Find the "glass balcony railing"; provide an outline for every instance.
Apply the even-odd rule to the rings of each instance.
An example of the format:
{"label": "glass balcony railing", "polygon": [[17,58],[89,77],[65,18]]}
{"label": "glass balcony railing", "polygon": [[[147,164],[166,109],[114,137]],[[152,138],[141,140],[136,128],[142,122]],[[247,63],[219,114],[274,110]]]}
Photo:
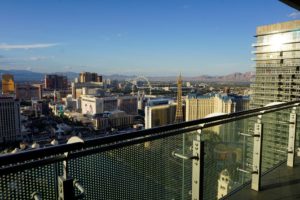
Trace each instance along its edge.
{"label": "glass balcony railing", "polygon": [[286,48],[282,47],[282,49],[274,50],[274,48],[272,48],[272,46],[269,48],[259,49],[259,50],[257,49],[253,51],[250,52],[253,54],[257,54],[272,53],[283,52],[287,52],[291,51],[289,52],[299,51],[300,49],[299,47],[290,47]]}
{"label": "glass balcony railing", "polygon": [[266,107],[235,113],[213,116],[208,118],[123,134],[115,135],[84,141],[76,137],[71,138],[67,144],[60,145],[10,154],[0,156],[0,199],[141,199],[191,199],[195,200],[206,199],[220,199],[235,192],[250,182],[253,190],[260,191],[260,183],[264,173],[268,172],[286,160],[289,166],[293,165],[297,144],[295,140],[297,131],[296,126],[297,108],[300,101],[286,103],[276,104]]}
{"label": "glass balcony railing", "polygon": [[294,63],[290,62],[291,63],[282,63],[284,64],[276,63],[278,64],[274,63],[270,64],[264,63],[258,63],[257,62],[256,67],[261,68],[267,67],[269,68],[284,67],[296,67],[300,66],[300,63],[296,62],[298,63]]}
{"label": "glass balcony railing", "polygon": [[[273,45],[273,42],[255,42],[257,43],[253,43],[252,46],[253,47],[265,46],[269,46]],[[299,39],[290,39],[286,41],[282,44],[288,44],[299,43],[300,41]]]}

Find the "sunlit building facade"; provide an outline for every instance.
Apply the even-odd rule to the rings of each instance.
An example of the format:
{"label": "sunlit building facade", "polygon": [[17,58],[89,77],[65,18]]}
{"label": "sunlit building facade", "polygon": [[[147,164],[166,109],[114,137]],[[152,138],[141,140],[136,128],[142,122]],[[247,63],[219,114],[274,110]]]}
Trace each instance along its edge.
{"label": "sunlit building facade", "polygon": [[103,97],[98,97],[86,95],[87,96],[82,96],[81,100],[81,104],[82,114],[89,115],[94,115],[102,113],[106,111],[113,111],[118,110],[117,105],[117,98],[113,97],[107,97],[101,98]]}
{"label": "sunlit building facade", "polygon": [[299,99],[300,93],[300,39],[300,20],[292,21],[276,24],[257,27],[257,36],[256,34],[257,42],[252,45],[256,48],[253,53],[257,56],[253,59],[256,61],[256,73],[255,84],[251,85],[254,92],[251,104],[252,107],[260,107],[272,102],[292,101],[293,100]]}
{"label": "sunlit building facade", "polygon": [[146,129],[171,124],[175,122],[176,108],[176,104],[167,104],[167,105],[147,106],[145,108],[145,127]]}
{"label": "sunlit building facade", "polygon": [[10,74],[3,74],[2,77],[2,93],[5,94],[9,94],[14,93],[15,89],[14,76]]}
{"label": "sunlit building facade", "polygon": [[79,81],[80,83],[93,82],[101,82],[103,81],[102,78],[103,80],[102,76],[97,74],[98,73],[85,72],[81,72],[79,75]]}
{"label": "sunlit building facade", "polygon": [[16,96],[17,99],[22,100],[41,100],[42,98],[42,94],[43,88],[41,84],[16,84],[15,92]]}
{"label": "sunlit building facade", "polygon": [[[273,102],[285,102],[299,100],[300,94],[300,20],[295,20],[281,23],[257,27],[256,34],[256,43],[252,45],[255,49],[254,54],[256,55],[254,59],[256,62],[256,75],[255,82],[251,86],[253,93],[250,105],[251,108],[257,108],[265,106]],[[284,113],[283,112],[276,114],[267,114],[263,116],[264,130],[264,139],[263,141],[265,144],[272,143],[276,144],[271,148],[266,148],[263,152],[264,161],[263,168],[268,168],[273,166],[277,162],[285,158],[285,154],[279,151],[285,151],[287,144],[287,140],[289,127],[289,123],[279,123],[283,121],[289,121],[289,112]]]}
{"label": "sunlit building facade", "polygon": [[189,121],[203,118],[210,114],[215,113],[229,113],[236,112],[249,109],[249,97],[223,93],[221,94],[217,93],[208,93],[210,94],[196,96],[198,95],[191,95],[187,97],[186,102],[186,121]]}

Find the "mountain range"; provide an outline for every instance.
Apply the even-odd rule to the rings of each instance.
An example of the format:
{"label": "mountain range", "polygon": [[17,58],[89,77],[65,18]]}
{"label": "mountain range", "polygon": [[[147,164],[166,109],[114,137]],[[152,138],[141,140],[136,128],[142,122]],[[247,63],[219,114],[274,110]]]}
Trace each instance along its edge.
{"label": "mountain range", "polygon": [[[191,77],[187,76],[183,76],[183,80],[185,81],[189,81],[212,82],[248,82],[255,77],[255,73],[253,72],[247,72],[243,73],[237,72],[230,74],[221,76],[217,76],[203,75]],[[0,75],[2,74],[6,74],[6,73],[14,75],[15,80],[16,82],[33,81],[43,81],[45,74],[45,73],[34,72],[26,70],[0,70]],[[130,76],[115,74],[111,75],[103,75],[105,79],[118,80],[124,80],[133,79],[137,77],[138,76]],[[158,77],[150,76],[146,78],[150,80],[151,81],[174,81],[178,78],[175,76],[170,76]],[[59,74],[64,75],[68,77],[68,80],[74,80],[74,78],[78,77],[78,73],[74,72],[58,72],[53,74]]]}

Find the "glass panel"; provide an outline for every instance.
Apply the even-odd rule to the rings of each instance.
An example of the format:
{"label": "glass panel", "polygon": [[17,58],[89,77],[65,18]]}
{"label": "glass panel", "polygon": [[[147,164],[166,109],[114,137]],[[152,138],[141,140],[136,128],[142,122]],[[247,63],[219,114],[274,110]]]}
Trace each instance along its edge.
{"label": "glass panel", "polygon": [[205,176],[204,179],[204,199],[219,199],[251,179],[250,174],[245,172],[245,170],[250,170],[249,163],[252,163],[252,143],[247,142],[253,137],[246,137],[244,134],[252,134],[251,130],[249,130],[250,122],[256,118],[250,118],[248,119],[240,120],[209,128],[204,129],[201,138],[201,140],[205,141],[205,158],[204,162],[205,166],[204,172]]}
{"label": "glass panel", "polygon": [[57,199],[57,174],[59,174],[58,169],[58,164],[51,164],[42,167],[34,168],[20,172],[3,175],[0,176],[0,199],[11,200],[26,200],[31,199],[31,194],[35,192],[39,193],[42,199],[47,199],[51,200],[53,199]]}
{"label": "glass panel", "polygon": [[70,171],[70,175],[74,178],[78,179],[86,190],[86,199],[171,199],[191,199],[191,178],[192,170],[191,165],[192,161],[172,156],[173,152],[184,154],[191,154],[190,147],[192,143],[193,133],[188,133],[138,144],[91,155],[79,158],[69,161]]}
{"label": "glass panel", "polygon": [[262,118],[263,128],[263,142],[262,167],[262,171],[265,172],[271,169],[280,163],[286,161],[287,159],[288,136],[289,134],[289,122],[291,109],[285,109],[287,110],[277,111],[278,112],[264,114]]}
{"label": "glass panel", "polygon": [[300,111],[300,107],[297,107],[296,112],[297,121],[296,126],[296,142],[295,146],[296,152],[296,156],[300,155],[300,151],[298,149],[300,146],[300,117],[299,113]]}
{"label": "glass panel", "polygon": [[[152,141],[115,149],[86,156],[68,161],[70,177],[78,180],[86,190],[86,199],[191,199],[192,189],[192,161],[183,159],[173,154],[175,153],[187,156],[192,156],[192,145],[193,141],[199,133],[194,131]],[[254,124],[258,117],[253,117],[203,129],[201,133],[201,140],[205,142],[204,174],[204,199],[218,199],[228,194],[249,181],[251,177],[253,149],[253,137],[248,136],[253,134]],[[33,191],[41,194],[42,199],[57,199],[57,176],[62,174],[62,163],[58,163],[0,176],[0,199],[29,199]],[[264,114],[262,118],[263,128],[263,138],[262,171],[266,172],[287,159],[287,144],[288,140],[290,109],[273,113]],[[299,138],[295,144],[299,148]],[[300,131],[297,131],[298,137]]]}

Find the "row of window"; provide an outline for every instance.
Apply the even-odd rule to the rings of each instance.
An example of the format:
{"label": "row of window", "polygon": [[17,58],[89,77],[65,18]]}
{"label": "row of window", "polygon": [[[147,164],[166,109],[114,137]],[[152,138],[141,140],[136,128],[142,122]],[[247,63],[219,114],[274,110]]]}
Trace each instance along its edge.
{"label": "row of window", "polygon": [[257,39],[257,43],[273,43],[278,41],[285,42],[296,40],[300,40],[300,31],[292,31],[294,32],[290,32],[274,34],[262,36],[258,36]]}

